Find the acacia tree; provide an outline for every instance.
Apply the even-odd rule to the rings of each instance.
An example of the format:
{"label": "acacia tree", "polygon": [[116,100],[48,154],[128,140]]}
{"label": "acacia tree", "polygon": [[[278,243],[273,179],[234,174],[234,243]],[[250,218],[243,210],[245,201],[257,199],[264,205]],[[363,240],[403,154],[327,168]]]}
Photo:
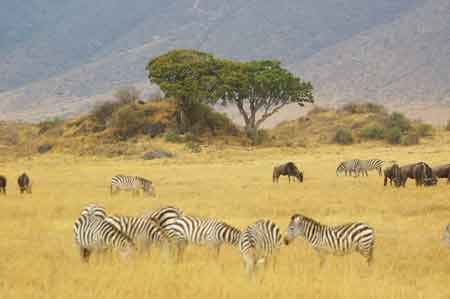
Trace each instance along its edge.
{"label": "acacia tree", "polygon": [[246,132],[251,139],[256,142],[258,129],[263,122],[276,113],[282,108],[287,105],[293,103],[303,106],[305,102],[313,103],[313,88],[311,83],[302,80],[291,73],[287,70],[281,67],[281,62],[274,60],[264,60],[239,63],[241,62],[225,61],[221,74],[221,90],[219,94],[221,95],[221,100],[224,105],[231,104],[236,105],[244,120]]}
{"label": "acacia tree", "polygon": [[219,96],[217,95],[219,74],[222,68],[222,62],[210,54],[194,50],[182,49],[176,49],[168,52],[151,60],[147,66],[148,76],[151,82],[157,83],[166,96],[176,99],[177,103],[177,117],[178,127],[180,131],[184,132],[188,130],[192,121],[189,117],[190,111],[195,104],[200,103],[212,103],[216,102]]}

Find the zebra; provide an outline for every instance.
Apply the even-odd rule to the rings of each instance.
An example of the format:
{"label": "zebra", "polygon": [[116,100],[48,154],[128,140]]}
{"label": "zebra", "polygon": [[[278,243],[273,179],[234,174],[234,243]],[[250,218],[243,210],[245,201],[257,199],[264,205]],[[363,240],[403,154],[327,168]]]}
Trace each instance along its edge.
{"label": "zebra", "polygon": [[282,243],[282,235],[278,226],[270,220],[264,219],[256,222],[248,226],[241,234],[239,241],[239,249],[244,262],[244,266],[248,274],[253,274],[258,263],[266,263],[269,256],[273,255],[272,260],[272,265],[275,266],[275,258],[274,251],[281,247]]}
{"label": "zebra", "polygon": [[141,248],[148,248],[155,243],[164,244],[167,239],[165,233],[157,222],[149,216],[131,217],[129,216],[116,215],[112,216],[109,216],[104,219],[104,221],[109,223],[115,227],[118,230],[130,238],[135,244],[139,244]]}
{"label": "zebra", "polygon": [[133,241],[127,236],[118,230],[112,224],[105,221],[100,217],[85,213],[79,216],[79,217],[75,222],[73,229],[74,229],[75,241],[79,248],[81,260],[84,262],[88,262],[90,256],[93,251],[103,251],[107,249],[119,248],[121,255],[127,259],[134,247]]}
{"label": "zebra", "polygon": [[443,239],[447,246],[450,248],[450,224],[449,224],[445,227],[443,235]]}
{"label": "zebra", "polygon": [[112,177],[111,181],[110,192],[112,196],[115,193],[120,190],[132,191],[134,195],[139,195],[140,190],[143,190],[144,194],[147,194],[153,196],[155,195],[154,188],[152,182],[146,179],[141,177],[135,176],[115,175],[117,176]]}
{"label": "zebra", "polygon": [[359,176],[360,172],[361,173],[366,176],[368,176],[368,171],[374,170],[374,169],[378,171],[380,177],[381,175],[382,177],[382,169],[384,162],[383,160],[375,159],[370,159],[368,160],[356,160],[357,162],[354,169],[355,173]]}
{"label": "zebra", "polygon": [[98,217],[102,219],[104,219],[107,217],[107,213],[105,209],[105,208],[102,207],[97,205],[97,204],[92,203],[88,205],[82,210],[81,215],[84,215]]}
{"label": "zebra", "polygon": [[163,230],[169,224],[173,222],[173,220],[179,218],[183,216],[183,212],[181,209],[171,206],[166,206],[151,212],[147,212],[142,216],[147,216],[151,218],[158,223],[161,227]]}
{"label": "zebra", "polygon": [[368,265],[372,263],[375,238],[374,229],[363,223],[350,223],[332,227],[324,225],[310,218],[299,214],[295,214],[291,218],[288,228],[287,235],[284,240],[285,245],[289,245],[290,242],[299,235],[305,238],[319,255],[321,267],[324,262],[324,257],[321,253],[330,253],[336,255],[344,255],[356,251],[366,258]]}
{"label": "zebra", "polygon": [[188,216],[182,216],[171,221],[164,229],[167,234],[171,244],[175,244],[177,252],[178,260],[181,262],[185,248],[188,244],[207,245],[213,249],[217,258],[220,253],[220,248],[225,242],[233,246],[237,246],[241,234],[240,230],[224,222],[210,218],[203,218]]}
{"label": "zebra", "polygon": [[347,176],[347,174],[352,175],[352,171],[353,173],[354,171],[356,176],[356,166],[359,160],[357,159],[352,159],[354,160],[349,160],[343,161],[337,166],[336,171],[336,175],[338,176],[343,172],[345,172],[345,176]]}

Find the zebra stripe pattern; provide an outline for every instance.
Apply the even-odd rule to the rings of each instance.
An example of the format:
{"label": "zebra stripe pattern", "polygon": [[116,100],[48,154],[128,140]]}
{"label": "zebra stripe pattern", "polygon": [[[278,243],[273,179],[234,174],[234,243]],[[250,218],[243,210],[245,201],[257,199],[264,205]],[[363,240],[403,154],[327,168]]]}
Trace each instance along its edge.
{"label": "zebra stripe pattern", "polygon": [[357,162],[355,166],[355,173],[359,176],[360,172],[361,173],[366,176],[368,176],[368,171],[374,170],[378,170],[379,176],[382,176],[382,169],[384,161],[377,159],[370,159],[368,160],[356,160]]}
{"label": "zebra stripe pattern", "polygon": [[222,244],[227,243],[237,247],[241,233],[240,230],[216,219],[200,218],[189,216],[183,216],[183,217],[175,219],[169,224],[165,226],[165,229],[171,242],[175,242],[178,250],[178,258],[181,259],[186,245],[189,243],[199,245],[207,245],[215,249],[216,257],[220,252],[220,248]]}
{"label": "zebra stripe pattern", "polygon": [[330,253],[336,255],[344,255],[356,251],[366,258],[369,265],[372,261],[375,238],[374,229],[363,223],[350,223],[333,227],[323,225],[312,219],[299,214],[296,214],[291,217],[287,235],[284,241],[287,246],[296,236],[301,236],[308,241],[319,255],[321,266],[324,261],[323,253]]}
{"label": "zebra stripe pattern", "polygon": [[98,217],[102,219],[105,219],[107,216],[106,210],[102,207],[95,204],[89,204],[82,210],[81,215],[91,216],[96,217]]}
{"label": "zebra stripe pattern", "polygon": [[108,249],[116,248],[120,250],[123,257],[127,259],[134,245],[131,239],[122,233],[109,223],[105,221],[100,217],[86,214],[82,214],[75,222],[74,227],[75,241],[79,248],[82,261],[88,262],[90,256],[93,251],[102,251]]}
{"label": "zebra stripe pattern", "polygon": [[242,233],[239,242],[239,249],[244,261],[245,268],[248,273],[253,273],[257,263],[266,263],[268,257],[273,255],[274,251],[282,245],[282,236],[280,230],[277,225],[270,220],[260,220],[248,226]]}
{"label": "zebra stripe pattern", "polygon": [[337,167],[336,171],[336,175],[339,176],[343,171],[345,174],[345,176],[350,175],[351,177],[352,173],[358,168],[356,166],[359,160],[355,159],[353,160],[347,160],[340,163]]}
{"label": "zebra stripe pattern", "polygon": [[139,244],[141,248],[146,248],[150,247],[153,243],[160,243],[167,240],[164,232],[161,228],[159,224],[150,217],[146,216],[136,217],[114,215],[109,217],[105,218],[105,222],[107,222],[114,226],[116,229],[120,231],[131,239],[135,244]]}
{"label": "zebra stripe pattern", "polygon": [[110,190],[111,194],[124,190],[125,191],[132,191],[133,195],[139,195],[140,189],[145,194],[153,196],[155,195],[154,188],[152,182],[142,177],[134,176],[117,175],[113,177],[112,176]]}
{"label": "zebra stripe pattern", "polygon": [[162,229],[165,229],[165,227],[174,221],[174,220],[183,216],[183,212],[181,209],[174,207],[170,206],[166,206],[158,209],[152,212],[148,212],[143,215],[151,218],[155,221],[160,225]]}

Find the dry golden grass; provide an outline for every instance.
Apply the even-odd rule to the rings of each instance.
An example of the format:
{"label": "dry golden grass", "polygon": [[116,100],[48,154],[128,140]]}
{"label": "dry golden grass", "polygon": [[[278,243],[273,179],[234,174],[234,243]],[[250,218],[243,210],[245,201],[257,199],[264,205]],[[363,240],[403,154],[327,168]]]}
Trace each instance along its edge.
{"label": "dry golden grass", "polygon": [[[439,138],[431,143],[409,148],[362,145],[349,147],[325,146],[314,149],[291,149],[283,148],[248,150],[241,148],[208,149],[197,155],[178,152],[177,159],[150,161],[127,159],[81,158],[56,154],[2,163],[0,172],[9,178],[8,196],[0,198],[1,211],[0,224],[0,292],[2,298],[265,298],[450,298],[450,252],[441,242],[442,229],[450,220],[449,185],[441,181],[437,187],[417,189],[410,180],[405,189],[383,187],[381,177],[371,171],[368,178],[335,177],[335,169],[338,161],[349,158],[381,158],[405,163],[423,160],[436,164],[450,160],[450,149],[447,139]],[[319,259],[305,241],[298,239],[291,245],[281,249],[275,271],[270,266],[251,280],[244,274],[242,262],[237,248],[224,248],[217,262],[205,248],[189,247],[183,264],[177,265],[161,261],[156,250],[151,255],[136,255],[126,264],[114,255],[93,256],[90,264],[81,264],[73,238],[72,225],[84,205],[92,202],[102,204],[112,213],[136,215],[145,210],[168,204],[180,207],[188,214],[216,217],[242,228],[260,218],[271,218],[285,231],[291,214],[299,212],[328,224],[337,224],[350,221],[365,221],[376,229],[375,263],[369,268],[362,257],[356,254],[344,257],[328,257],[323,268],[319,268]],[[133,198],[125,193],[111,199],[107,191],[111,176],[120,173],[142,175],[155,181],[157,198]],[[270,180],[273,165],[290,160],[298,163],[305,172],[305,183],[289,184],[284,176],[276,186]],[[34,182],[33,195],[20,196],[14,180],[23,171],[28,171]]]}

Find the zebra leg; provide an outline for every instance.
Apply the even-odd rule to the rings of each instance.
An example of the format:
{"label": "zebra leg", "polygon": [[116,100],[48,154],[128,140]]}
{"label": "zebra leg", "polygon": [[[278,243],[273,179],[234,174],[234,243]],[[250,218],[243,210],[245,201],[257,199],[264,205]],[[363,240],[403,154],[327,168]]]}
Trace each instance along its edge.
{"label": "zebra leg", "polygon": [[315,249],[315,250],[318,255],[320,260],[319,265],[320,268],[322,268],[325,262],[325,258],[324,254],[319,250],[321,249]]}
{"label": "zebra leg", "polygon": [[244,265],[246,273],[250,275],[253,275],[255,271],[256,267],[256,261],[257,263],[256,254],[254,250],[255,249],[250,249],[243,253]]}
{"label": "zebra leg", "polygon": [[91,251],[86,248],[82,247],[80,247],[80,254],[81,260],[82,262],[86,262],[86,264],[89,260],[90,254],[91,256]]}

